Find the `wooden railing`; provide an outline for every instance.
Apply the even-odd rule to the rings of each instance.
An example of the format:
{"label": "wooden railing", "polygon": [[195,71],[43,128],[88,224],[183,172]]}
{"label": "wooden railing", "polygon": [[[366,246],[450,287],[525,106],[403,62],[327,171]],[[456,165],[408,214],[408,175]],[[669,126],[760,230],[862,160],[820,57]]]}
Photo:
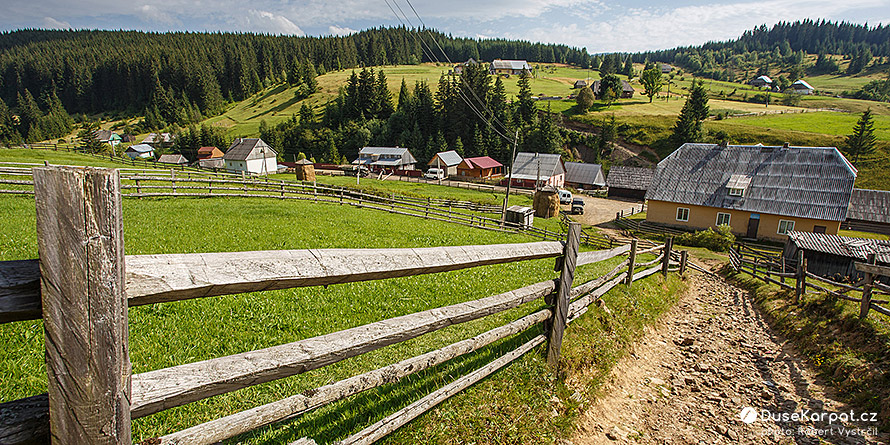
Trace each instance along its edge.
{"label": "wooden railing", "polygon": [[640,234],[646,234],[660,236],[664,237],[675,236],[685,233],[683,230],[673,228],[649,222],[645,220],[641,220],[631,219],[620,212],[616,213],[615,224],[627,234],[633,236]]}
{"label": "wooden railing", "polygon": [[[595,232],[591,233],[583,229],[581,231],[581,243],[596,248],[606,249],[604,248],[611,248],[620,243],[607,236]],[[573,222],[564,212],[559,212],[560,221],[560,225],[563,231],[567,231],[567,226]]]}
{"label": "wooden railing", "polygon": [[[855,262],[854,266],[857,271],[864,273],[864,278],[857,283],[847,284],[825,278],[808,271],[806,253],[802,250],[798,251],[798,258],[790,261],[780,255],[776,256],[757,250],[738,245],[729,252],[730,265],[737,272],[742,272],[767,283],[771,283],[794,292],[796,304],[807,292],[822,292],[843,300],[860,303],[860,318],[866,318],[870,309],[885,315],[890,315],[890,308],[880,306],[890,303],[887,299],[874,299],[873,296],[878,294],[890,296],[890,286],[878,281],[878,276],[890,277],[890,267],[875,265],[875,254],[869,254],[866,263]],[[859,298],[848,294],[856,292],[860,293]]]}
{"label": "wooden railing", "polygon": [[[225,393],[313,370],[454,325],[498,313],[547,297],[548,307],[472,338],[391,365],[148,441],[153,444],[212,444],[422,371],[543,323],[547,330],[517,348],[341,442],[345,444],[371,443],[546,341],[548,365],[557,367],[564,328],[611,288],[660,272],[685,271],[685,252],[677,263],[670,244],[663,246],[660,261],[636,263],[636,243],[605,250],[579,253],[580,225],[571,224],[564,242],[395,249],[337,249],[146,255],[124,255],[120,171],[95,168],[39,167],[34,172],[39,260],[0,262],[0,322],[42,318],[45,329],[48,394],[0,404],[0,444],[39,441],[84,444],[130,444],[132,419]],[[556,258],[560,277],[482,299],[426,310],[287,344],[133,375],[128,352],[128,307],[249,292],[403,277],[543,258]],[[631,257],[605,275],[573,288],[576,267],[626,255]]]}

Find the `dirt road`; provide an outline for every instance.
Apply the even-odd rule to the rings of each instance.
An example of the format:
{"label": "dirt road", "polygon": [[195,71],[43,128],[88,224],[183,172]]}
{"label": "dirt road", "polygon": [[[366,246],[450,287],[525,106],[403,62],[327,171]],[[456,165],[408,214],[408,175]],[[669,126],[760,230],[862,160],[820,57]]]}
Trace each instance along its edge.
{"label": "dirt road", "polygon": [[[583,215],[569,215],[575,220],[583,224],[590,225],[595,225],[614,220],[617,212],[624,211],[626,212],[633,208],[638,212],[642,204],[641,202],[620,200],[614,199],[598,198],[584,195],[576,194],[575,197],[582,197],[585,202],[585,211]],[[563,211],[569,212],[569,206],[563,206]]]}
{"label": "dirt road", "polygon": [[[871,415],[853,409],[856,415],[864,415],[866,421],[855,422],[829,418],[831,414],[850,413],[851,408],[838,401],[835,392],[823,385],[790,344],[772,334],[768,325],[753,305],[747,292],[715,277],[692,274],[689,289],[676,306],[638,342],[633,351],[615,367],[604,395],[586,411],[571,442],[577,445],[626,443],[661,444],[808,444],[831,443],[842,444],[887,443],[887,437],[875,437],[877,422],[871,421]],[[748,406],[757,417],[750,423],[742,422],[740,415]],[[785,414],[807,414],[807,420],[780,418]],[[827,413],[825,419],[811,420],[813,413]]]}

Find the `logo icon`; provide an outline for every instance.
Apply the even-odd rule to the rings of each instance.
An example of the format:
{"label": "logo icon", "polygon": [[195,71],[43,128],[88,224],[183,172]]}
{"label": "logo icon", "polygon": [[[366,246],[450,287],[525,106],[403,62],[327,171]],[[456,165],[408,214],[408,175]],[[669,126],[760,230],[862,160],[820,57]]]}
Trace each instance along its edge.
{"label": "logo icon", "polygon": [[747,424],[751,424],[757,420],[757,413],[755,409],[751,407],[746,407],[741,410],[739,417],[742,421]]}

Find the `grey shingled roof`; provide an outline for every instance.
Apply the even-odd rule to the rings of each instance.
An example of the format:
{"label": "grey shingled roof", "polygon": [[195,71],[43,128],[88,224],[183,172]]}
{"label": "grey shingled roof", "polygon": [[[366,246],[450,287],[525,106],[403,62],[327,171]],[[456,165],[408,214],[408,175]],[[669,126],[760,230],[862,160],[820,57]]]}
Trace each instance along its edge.
{"label": "grey shingled roof", "polygon": [[890,263],[890,240],[881,240],[849,237],[827,234],[793,231],[788,233],[789,240],[800,249],[836,255],[866,261],[868,253],[875,253],[877,262],[882,263]]}
{"label": "grey shingled roof", "polygon": [[609,171],[606,181],[606,185],[610,188],[618,188],[634,190],[648,190],[654,174],[654,170],[646,168],[622,166],[612,166]]}
{"label": "grey shingled roof", "polygon": [[[652,200],[730,209],[785,216],[840,221],[845,219],[857,172],[835,147],[772,147],[686,143],[659,163],[645,198]],[[751,180],[742,197],[729,196],[726,186],[734,174],[750,176]]]}
{"label": "grey shingled roof", "polygon": [[848,212],[846,218],[866,221],[884,223],[890,223],[890,191],[859,189],[853,189]]}
{"label": "grey shingled roof", "polygon": [[583,184],[599,186],[605,186],[605,179],[600,164],[595,164],[572,162],[565,162],[566,172],[566,182],[578,183]]}
{"label": "grey shingled roof", "polygon": [[438,157],[442,164],[447,167],[455,166],[460,164],[463,160],[461,156],[454,150],[442,152],[437,153],[429,163],[428,165],[432,166],[436,166],[436,157]]}
{"label": "grey shingled roof", "polygon": [[157,161],[158,163],[173,164],[186,164],[188,163],[187,159],[180,154],[164,154],[159,157]]}
{"label": "grey shingled roof", "polygon": [[553,176],[565,173],[565,167],[559,154],[535,153],[521,152],[516,155],[511,174],[511,178],[526,180],[538,180],[538,161],[540,161],[540,180],[546,180]]}
{"label": "grey shingled roof", "polygon": [[223,159],[228,160],[235,160],[239,161],[248,160],[269,158],[273,158],[277,157],[277,152],[266,144],[265,142],[258,138],[240,138],[235,140],[225,154]]}

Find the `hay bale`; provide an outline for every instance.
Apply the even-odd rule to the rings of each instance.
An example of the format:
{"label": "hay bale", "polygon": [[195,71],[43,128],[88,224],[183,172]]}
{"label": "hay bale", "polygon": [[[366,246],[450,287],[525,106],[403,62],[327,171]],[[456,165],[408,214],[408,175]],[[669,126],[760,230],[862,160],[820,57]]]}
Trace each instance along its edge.
{"label": "hay bale", "polygon": [[549,218],[558,216],[560,207],[558,194],[556,189],[550,186],[547,186],[535,192],[533,200],[533,205],[535,212],[535,216],[543,218]]}

